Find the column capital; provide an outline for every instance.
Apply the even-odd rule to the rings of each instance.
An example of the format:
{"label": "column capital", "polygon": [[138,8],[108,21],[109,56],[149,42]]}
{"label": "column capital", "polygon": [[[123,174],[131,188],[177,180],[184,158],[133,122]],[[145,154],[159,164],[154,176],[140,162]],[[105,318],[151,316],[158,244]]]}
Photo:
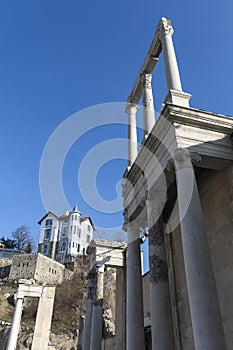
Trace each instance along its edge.
{"label": "column capital", "polygon": [[175,150],[174,155],[174,161],[176,169],[191,168],[193,167],[192,163],[198,163],[202,160],[201,156],[198,152],[194,152],[190,153],[187,149],[178,148],[180,149]]}
{"label": "column capital", "polygon": [[137,112],[139,108],[138,104],[133,103],[129,102],[126,105],[126,107],[125,112],[129,115],[136,115]]}
{"label": "column capital", "polygon": [[160,19],[158,30],[158,34],[160,41],[165,35],[169,35],[172,36],[174,32],[174,30],[171,24],[171,20],[164,17]]}
{"label": "column capital", "polygon": [[192,167],[192,164],[194,164],[198,163],[202,161],[202,159],[201,155],[197,152],[191,152],[191,153],[186,149],[178,148],[180,149],[175,150],[173,159],[168,160],[166,168],[168,172],[173,172],[175,168],[175,163],[177,169],[182,168]]}
{"label": "column capital", "polygon": [[128,243],[131,243],[139,239],[140,233],[140,226],[136,220],[133,221],[129,223],[127,223],[127,229]]}
{"label": "column capital", "polygon": [[141,76],[141,82],[143,86],[144,87],[150,89],[151,89],[152,74],[142,73]]}

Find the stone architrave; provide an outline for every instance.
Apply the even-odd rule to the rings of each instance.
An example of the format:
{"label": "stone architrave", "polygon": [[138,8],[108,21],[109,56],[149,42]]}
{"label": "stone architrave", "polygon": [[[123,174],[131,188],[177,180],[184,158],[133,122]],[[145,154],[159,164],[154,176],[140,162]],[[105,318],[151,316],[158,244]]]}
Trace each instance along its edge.
{"label": "stone architrave", "polygon": [[214,275],[211,260],[207,238],[205,230],[202,211],[194,170],[191,162],[191,158],[187,149],[176,149],[174,157],[174,162],[176,171],[177,191],[179,209],[182,243],[189,301],[193,332],[194,337],[195,349],[206,350],[225,350],[226,348],[221,316]]}

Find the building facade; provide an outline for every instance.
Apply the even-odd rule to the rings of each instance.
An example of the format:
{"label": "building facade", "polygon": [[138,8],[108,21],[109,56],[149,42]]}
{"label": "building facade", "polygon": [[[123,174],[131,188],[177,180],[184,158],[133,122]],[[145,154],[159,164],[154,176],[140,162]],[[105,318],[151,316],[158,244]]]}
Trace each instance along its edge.
{"label": "building facade", "polygon": [[[233,300],[231,291],[233,287],[233,247],[232,243],[233,221],[233,142],[233,118],[191,107],[189,103],[191,95],[183,91],[172,38],[173,30],[170,19],[162,18],[159,23],[152,43],[128,99],[126,110],[129,122],[128,158],[129,162],[123,178],[124,216],[123,230],[127,231],[128,239],[126,286],[126,350],[157,350],[233,350]],[[153,71],[159,59],[161,51],[163,56],[167,87],[167,93],[157,120],[155,118],[151,80]],[[141,274],[140,247],[140,233],[147,232],[149,243],[149,273],[142,279]],[[138,150],[136,116],[141,96],[143,101],[144,138]]]}
{"label": "building facade", "polygon": [[77,204],[70,213],[68,210],[64,215],[58,216],[52,212],[48,212],[38,223],[40,224],[40,237],[38,251],[46,256],[51,258],[61,263],[68,263],[73,261],[77,255],[86,255],[86,250],[93,237],[94,226],[90,217],[81,217],[81,213],[78,209]]}

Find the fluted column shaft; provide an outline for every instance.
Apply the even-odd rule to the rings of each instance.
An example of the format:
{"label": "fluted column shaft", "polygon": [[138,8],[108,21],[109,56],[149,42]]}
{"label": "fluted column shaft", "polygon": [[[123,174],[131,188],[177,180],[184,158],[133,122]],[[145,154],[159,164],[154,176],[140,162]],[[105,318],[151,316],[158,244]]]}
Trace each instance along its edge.
{"label": "fluted column shaft", "polygon": [[186,276],[190,309],[193,331],[195,345],[195,349],[200,350],[225,350],[225,342],[216,286],[204,224],[201,205],[195,175],[188,150],[182,149],[177,149],[174,158],[176,172],[177,190],[183,251]]}
{"label": "fluted column shaft", "polygon": [[126,335],[127,333],[126,348],[128,350],[141,350],[145,349],[144,338],[144,320],[143,305],[142,282],[140,254],[139,228],[135,225],[131,224],[127,226],[128,240],[128,246],[127,269],[127,288],[126,321]]}

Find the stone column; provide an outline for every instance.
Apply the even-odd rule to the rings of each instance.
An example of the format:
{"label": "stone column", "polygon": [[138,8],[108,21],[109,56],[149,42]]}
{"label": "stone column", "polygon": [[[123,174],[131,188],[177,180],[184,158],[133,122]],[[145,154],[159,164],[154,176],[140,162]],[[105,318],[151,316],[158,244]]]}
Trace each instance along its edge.
{"label": "stone column", "polygon": [[127,334],[126,346],[127,350],[141,350],[145,349],[144,334],[144,318],[143,305],[142,282],[140,254],[139,227],[134,224],[129,224],[127,228],[128,238],[128,246],[127,269],[127,286],[126,309],[126,336]]}
{"label": "stone column", "polygon": [[103,323],[103,298],[104,276],[104,265],[100,265],[102,266],[96,266],[96,273],[97,271],[96,280],[96,295],[95,300],[93,306],[92,324],[91,339],[91,345],[90,350],[101,350],[102,333]]}
{"label": "stone column", "polygon": [[168,91],[172,89],[173,90],[175,90],[182,91],[182,87],[180,77],[175,51],[172,38],[174,31],[172,27],[171,23],[168,19],[164,18],[163,17],[160,21],[159,33],[159,37],[162,42],[162,47],[164,59],[164,63],[166,79]]}
{"label": "stone column", "polygon": [[155,115],[153,97],[152,88],[151,84],[152,76],[151,74],[143,74],[141,78],[142,85],[142,89],[143,109],[144,131],[144,136],[147,136],[151,131],[155,123]]}
{"label": "stone column", "polygon": [[78,343],[77,350],[82,350],[83,348],[83,338],[84,324],[85,318],[84,316],[80,316],[79,321],[79,328],[78,339]]}
{"label": "stone column", "polygon": [[94,291],[95,275],[89,273],[88,278],[87,298],[86,305],[85,324],[84,329],[83,346],[83,350],[90,350],[91,334],[92,321],[93,305]]}
{"label": "stone column", "polygon": [[7,345],[6,350],[15,350],[17,345],[17,339],[20,327],[21,318],[23,306],[23,296],[19,296],[21,297],[17,297],[16,305],[15,307],[13,319],[11,328],[9,336]]}
{"label": "stone column", "polygon": [[47,350],[48,348],[50,330],[52,318],[54,299],[56,286],[44,286],[43,289],[42,294],[39,300],[38,308],[37,313],[34,333],[32,345],[32,350]]}
{"label": "stone column", "polygon": [[128,166],[130,167],[134,162],[136,158],[138,153],[137,146],[137,138],[136,119],[136,114],[138,109],[138,105],[133,103],[127,103],[126,110],[127,115],[128,113]]}
{"label": "stone column", "polygon": [[177,149],[174,156],[174,160],[176,172],[177,190],[183,251],[189,301],[195,346],[195,349],[202,350],[225,350],[225,340],[216,287],[206,233],[205,231],[201,205],[197,186],[193,168],[188,150],[184,149]]}
{"label": "stone column", "polygon": [[152,335],[152,349],[155,350],[159,349],[164,350],[171,350],[175,349],[174,342],[173,328],[171,304],[170,297],[166,251],[164,237],[164,232],[162,214],[162,208],[163,202],[158,194],[157,198],[155,193],[155,197],[149,196],[147,202],[147,210],[149,234],[149,254],[150,286],[151,333]]}
{"label": "stone column", "polygon": [[125,339],[126,333],[126,278],[125,267],[121,268],[117,268],[116,275],[116,334],[115,338],[116,342],[116,349],[125,350],[126,348],[126,343]]}

